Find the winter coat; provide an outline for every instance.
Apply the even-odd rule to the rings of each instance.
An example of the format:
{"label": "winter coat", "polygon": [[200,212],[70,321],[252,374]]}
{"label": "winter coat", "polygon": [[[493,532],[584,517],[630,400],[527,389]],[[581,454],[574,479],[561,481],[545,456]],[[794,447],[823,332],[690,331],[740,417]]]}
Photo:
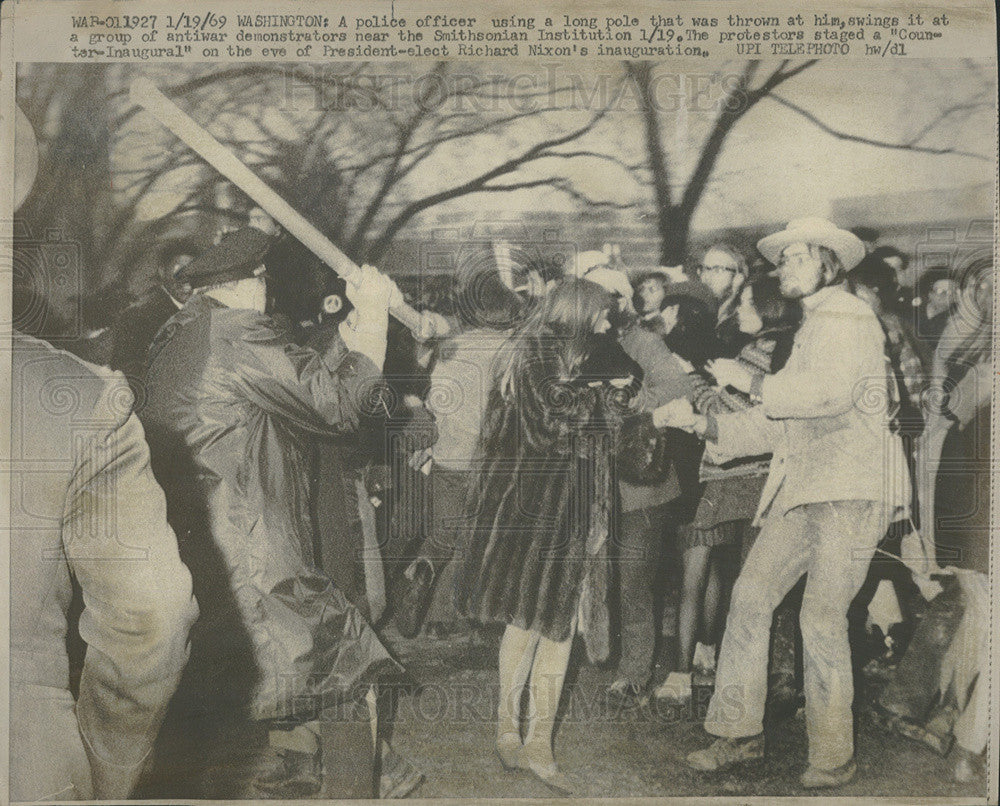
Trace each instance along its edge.
{"label": "winter coat", "polygon": [[761,405],[742,412],[717,415],[717,440],[706,445],[712,459],[720,463],[736,457],[774,454],[755,520],[756,524],[778,497],[784,512],[801,504],[845,500],[871,500],[885,503],[889,509],[908,510],[910,501],[909,474],[900,439],[890,429],[894,379],[884,348],[884,333],[871,307],[839,286],[832,286],[803,299],[804,318],[794,338],[792,353],[782,370],[764,378],[760,388]]}
{"label": "winter coat", "polygon": [[142,379],[144,374],[148,350],[160,328],[177,312],[179,306],[162,286],[157,286],[145,297],[121,312],[109,329],[109,336],[111,343],[111,353],[109,366],[124,373],[136,398],[136,408],[141,409],[145,401],[145,391]]}
{"label": "winter coat", "polygon": [[316,567],[309,473],[311,449],[318,437],[340,438],[349,447],[380,371],[367,357],[348,351],[339,337],[332,336],[322,352],[295,344],[289,330],[278,320],[252,310],[231,309],[204,295],[196,295],[161,329],[151,348],[146,383],[149,397],[141,415],[149,436],[158,475],[164,482],[184,548],[191,554],[196,590],[208,615],[201,626],[202,647],[234,675],[224,696],[250,698],[255,719],[291,716],[292,702],[321,704],[359,695],[370,678],[390,657],[356,607]]}
{"label": "winter coat", "polygon": [[[610,641],[607,601],[608,579],[607,539],[615,493],[610,465],[613,441],[609,419],[612,406],[602,388],[567,379],[552,343],[542,338],[527,345],[526,376],[515,380],[515,392],[506,398],[494,383],[484,419],[475,479],[470,489],[467,507],[470,526],[460,545],[456,578],[456,607],[461,613],[483,622],[503,622],[542,634],[555,642],[570,636],[575,617],[587,642],[588,653],[593,661],[607,657]],[[626,366],[629,358],[623,353],[617,366]]]}
{"label": "winter coat", "polygon": [[[651,412],[669,401],[691,395],[693,387],[690,378],[657,331],[637,322],[626,329],[621,338],[622,347],[643,370],[643,384],[633,405],[637,413],[632,416],[638,423],[646,423],[647,433],[655,434]],[[696,440],[681,432],[671,429],[669,435],[663,432],[657,434],[657,445],[653,449],[662,448],[665,455],[662,462],[665,466],[662,480],[646,485],[635,484],[622,480],[620,484],[622,511],[628,512],[660,506],[676,499],[684,493],[694,493],[697,486],[696,472],[700,447]],[[621,452],[630,454],[646,446],[636,446],[626,441]],[[629,461],[635,457],[621,454],[620,461]]]}
{"label": "winter coat", "polygon": [[[132,412],[132,397],[122,375],[92,366],[41,341],[14,334],[13,347],[11,455],[3,455],[4,467],[11,467],[10,484],[10,794],[12,801],[127,799],[144,766],[186,662],[188,632],[199,611],[192,597],[191,575],[180,560],[176,538],[167,523],[164,495],[153,479],[142,428]],[[83,608],[77,631],[87,646],[76,701],[70,691],[71,667],[67,644],[77,638],[70,617],[74,578],[82,591]]]}

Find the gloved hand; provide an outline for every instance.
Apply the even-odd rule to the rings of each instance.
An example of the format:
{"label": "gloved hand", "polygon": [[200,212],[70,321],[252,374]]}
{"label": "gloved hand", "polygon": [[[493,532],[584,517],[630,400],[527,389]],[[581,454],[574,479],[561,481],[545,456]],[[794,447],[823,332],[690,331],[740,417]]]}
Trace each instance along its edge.
{"label": "gloved hand", "polygon": [[364,265],[347,280],[346,293],[349,300],[353,303],[361,318],[374,316],[387,317],[389,308],[402,302],[402,295],[394,281],[371,265]]}
{"label": "gloved hand", "polygon": [[340,326],[340,333],[348,349],[366,355],[381,369],[384,365],[389,308],[403,299],[397,286],[390,278],[373,267],[365,265],[351,277],[347,284],[347,295],[355,308]]}

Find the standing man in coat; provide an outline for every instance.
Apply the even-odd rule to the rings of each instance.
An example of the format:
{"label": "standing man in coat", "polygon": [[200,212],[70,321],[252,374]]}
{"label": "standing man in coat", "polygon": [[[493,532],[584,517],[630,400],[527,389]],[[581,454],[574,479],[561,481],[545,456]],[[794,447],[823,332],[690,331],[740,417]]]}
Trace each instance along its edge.
{"label": "standing man in coat", "polygon": [[[361,281],[350,289],[353,315],[321,345],[299,346],[286,326],[264,313],[267,296],[264,259],[272,238],[250,226],[225,235],[218,244],[181,269],[177,277],[197,290],[189,302],[162,328],[150,350],[147,377],[148,403],[142,413],[166,488],[185,491],[182,517],[188,517],[190,552],[201,552],[205,562],[193,565],[196,587],[214,557],[220,565],[205,594],[224,611],[228,605],[248,639],[250,659],[235,646],[223,668],[257,667],[247,691],[250,717],[290,729],[271,731],[271,746],[280,750],[285,767],[256,782],[267,792],[289,796],[372,797],[374,786],[374,749],[370,727],[354,715],[331,718],[333,707],[363,703],[372,681],[394,662],[358,609],[316,567],[310,507],[308,457],[318,436],[353,441],[361,415],[372,403],[384,359],[388,308],[399,292],[392,280],[370,267],[363,268]],[[227,640],[224,630],[203,637],[206,652],[217,652],[217,642]]]}
{"label": "standing man in coat", "polygon": [[[11,512],[11,717],[11,801],[126,799],[141,774],[188,656],[188,632],[197,615],[190,574],[179,558],[176,538],[167,523],[164,495],[153,479],[142,428],[132,411],[132,398],[123,376],[88,364],[41,341],[15,333],[13,340],[12,452],[10,456]],[[83,608],[77,631],[87,646],[76,702],[71,693],[67,634],[75,631],[70,617],[74,578],[82,591]]]}
{"label": "standing man in coat", "polygon": [[[179,558],[176,538],[167,523],[164,495],[153,479],[143,430],[132,410],[133,399],[122,375],[90,365],[42,341],[15,332],[11,349],[11,438],[0,459],[10,494],[10,771],[9,801],[117,800],[128,798],[147,762],[170,699],[176,689],[188,657],[187,634],[198,613],[189,572]],[[38,164],[33,132],[24,114],[16,110],[14,209],[30,191]],[[77,697],[73,698],[68,644],[77,634],[87,644]],[[74,624],[74,579],[82,595],[83,610]]]}
{"label": "standing man in coat", "polygon": [[884,349],[884,334],[870,307],[845,289],[846,273],[864,257],[864,247],[857,237],[820,218],[792,220],[785,230],[760,240],[758,250],[776,266],[784,296],[801,299],[804,317],[787,364],[781,371],[755,381],[733,361],[719,360],[709,365],[718,382],[747,392],[760,404],[742,413],[694,416],[674,405],[653,420],[662,425],[686,425],[706,438],[708,451],[716,460],[774,452],[755,523],[763,524],[734,589],[716,677],[716,686],[704,727],[718,738],[711,746],[688,756],[689,765],[700,770],[716,770],[765,754],[762,725],[767,688],[768,645],[773,610],[802,575],[808,574],[800,618],[803,639],[809,766],[800,779],[806,789],[845,785],[855,774],[852,709],[853,681],[847,626],[847,610],[865,578],[871,557],[896,512],[909,504],[908,470],[899,438],[890,429],[891,403],[896,393]]}

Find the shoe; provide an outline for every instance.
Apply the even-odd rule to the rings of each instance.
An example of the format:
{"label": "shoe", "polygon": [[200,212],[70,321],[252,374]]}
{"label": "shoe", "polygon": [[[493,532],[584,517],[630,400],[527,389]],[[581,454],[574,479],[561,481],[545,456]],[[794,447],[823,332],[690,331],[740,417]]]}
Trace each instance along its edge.
{"label": "shoe", "polygon": [[418,558],[411,565],[397,583],[402,588],[397,598],[394,609],[397,629],[404,638],[414,638],[419,633],[422,622],[430,603],[434,579],[434,571],[430,561],[425,558]]}
{"label": "shoe", "polygon": [[288,750],[273,751],[273,755],[264,771],[253,779],[253,786],[261,793],[272,798],[283,799],[294,799],[307,798],[317,794],[321,786],[320,764],[316,756],[308,753]]}
{"label": "shoe", "polygon": [[852,781],[857,771],[857,765],[853,758],[844,764],[831,770],[826,770],[811,766],[800,776],[800,782],[803,787],[809,789],[838,787]]}
{"label": "shoe", "polygon": [[713,645],[707,645],[700,643],[696,643],[692,664],[693,668],[706,676],[711,675],[714,677],[714,673],[716,666],[716,647]]}
{"label": "shoe", "polygon": [[522,746],[519,738],[513,734],[507,733],[497,739],[496,745],[496,749],[501,765],[506,772],[513,772],[520,768],[519,755]]}
{"label": "shoe", "polygon": [[717,738],[708,748],[690,753],[687,757],[687,764],[694,769],[705,772],[711,772],[727,768],[739,763],[763,758],[765,754],[764,734],[741,738]]}
{"label": "shoe", "polygon": [[677,701],[683,701],[690,700],[692,696],[692,676],[690,672],[677,672],[675,671],[670,673],[664,682],[658,687],[654,693],[655,699],[667,699]]}
{"label": "shoe", "polygon": [[647,698],[642,688],[638,685],[626,678],[621,678],[610,685],[606,691],[606,695],[609,700],[623,707],[630,708],[634,708],[643,705]]}
{"label": "shoe", "polygon": [[411,794],[424,780],[424,775],[411,764],[407,760],[390,748],[383,753],[382,766],[382,771],[379,782],[379,799],[402,799]]}
{"label": "shoe", "polygon": [[571,797],[575,795],[576,788],[571,781],[558,767],[554,761],[543,763],[529,757],[522,749],[518,756],[518,767],[530,772],[552,791],[562,796]]}
{"label": "shoe", "polygon": [[905,718],[890,713],[888,719],[890,728],[899,735],[923,744],[942,757],[947,756],[951,749],[954,738],[950,733],[942,736],[929,730],[925,725],[921,725]]}

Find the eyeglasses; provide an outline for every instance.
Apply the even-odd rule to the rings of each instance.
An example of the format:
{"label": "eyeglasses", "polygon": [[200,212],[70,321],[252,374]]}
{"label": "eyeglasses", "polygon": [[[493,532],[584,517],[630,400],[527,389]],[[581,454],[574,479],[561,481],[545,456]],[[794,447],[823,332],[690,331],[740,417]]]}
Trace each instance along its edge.
{"label": "eyeglasses", "polygon": [[722,272],[729,273],[734,275],[738,273],[738,269],[736,267],[714,264],[716,265],[706,265],[702,264],[698,268],[699,273],[718,273]]}
{"label": "eyeglasses", "polygon": [[800,265],[815,257],[809,252],[800,252],[787,255],[782,255],[779,259],[776,264],[779,268],[788,265]]}

